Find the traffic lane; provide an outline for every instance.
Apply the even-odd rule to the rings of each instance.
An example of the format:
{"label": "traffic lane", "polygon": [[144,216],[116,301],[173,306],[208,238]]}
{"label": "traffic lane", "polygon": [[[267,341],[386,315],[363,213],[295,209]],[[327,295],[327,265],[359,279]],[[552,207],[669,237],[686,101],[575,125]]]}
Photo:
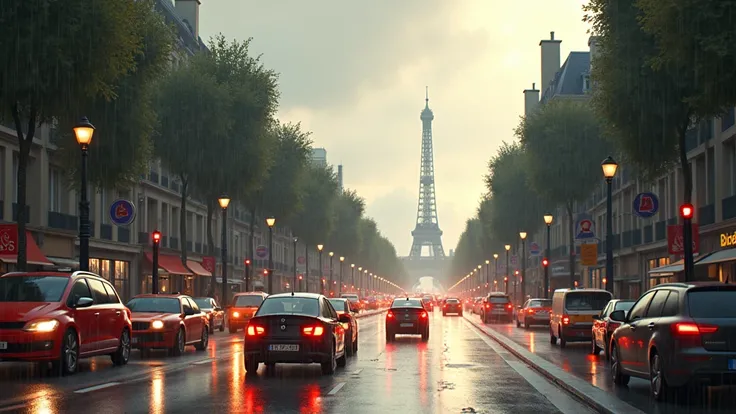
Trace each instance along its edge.
{"label": "traffic lane", "polygon": [[256,375],[245,375],[242,351],[242,340],[233,344],[234,353],[225,358],[190,366],[186,369],[167,372],[155,371],[145,378],[127,382],[101,384],[96,388],[75,390],[64,395],[42,396],[27,407],[7,407],[22,412],[64,413],[85,410],[92,406],[99,412],[111,413],[222,412],[238,413],[245,412],[261,413],[321,412],[325,399],[334,397],[339,390],[329,395],[339,384],[349,380],[363,360],[369,361],[378,352],[371,345],[371,338],[375,337],[379,323],[384,320],[378,315],[359,318],[359,356],[349,358],[346,368],[339,368],[334,376],[323,376],[319,365],[279,365],[269,370],[262,364]]}
{"label": "traffic lane", "polygon": [[685,412],[696,414],[703,413],[733,413],[736,409],[736,394],[733,387],[711,387],[701,395],[690,395],[678,404],[673,402],[657,403],[650,398],[649,381],[632,377],[627,387],[615,386],[610,379],[609,363],[602,351],[599,356],[591,355],[591,342],[572,343],[568,342],[565,349],[550,343],[548,327],[533,327],[529,329],[518,328],[513,324],[488,324],[486,325],[548,361],[556,364],[566,371],[589,382],[593,385],[615,395],[622,400],[643,411],[653,413],[662,413]]}
{"label": "traffic lane", "polygon": [[93,384],[115,381],[122,377],[127,377],[143,375],[157,369],[174,365],[184,365],[204,359],[214,358],[223,353],[233,352],[233,346],[238,343],[242,343],[243,333],[234,334],[218,333],[210,337],[210,342],[206,352],[197,351],[192,347],[187,347],[185,353],[179,357],[168,356],[167,350],[157,350],[151,351],[149,356],[143,358],[139,351],[133,350],[128,365],[120,367],[114,367],[109,356],[101,356],[80,360],[78,372],[73,376],[61,377],[53,374],[47,364],[26,363],[18,362],[0,362],[0,404],[9,399],[22,399],[37,394],[46,395]]}

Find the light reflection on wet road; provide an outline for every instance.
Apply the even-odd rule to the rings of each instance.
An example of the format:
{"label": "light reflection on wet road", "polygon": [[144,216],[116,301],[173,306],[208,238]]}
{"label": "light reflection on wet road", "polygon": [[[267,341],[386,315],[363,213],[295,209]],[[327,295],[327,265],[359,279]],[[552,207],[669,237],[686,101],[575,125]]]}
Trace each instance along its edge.
{"label": "light reflection on wet road", "polygon": [[[417,337],[398,337],[396,342],[386,345],[383,315],[360,319],[360,342],[358,355],[348,359],[348,364],[333,376],[322,376],[319,365],[278,365],[270,370],[262,365],[256,376],[246,376],[243,367],[241,334],[215,336],[207,352],[190,351],[178,359],[156,354],[144,360],[134,352],[130,367],[112,368],[104,357],[87,362],[81,374],[59,380],[15,365],[0,368],[0,412],[62,413],[73,412],[128,413],[210,412],[235,413],[370,413],[387,412],[420,413],[474,412],[481,413],[583,413],[589,411],[573,400],[552,404],[539,390],[539,386],[550,387],[549,383],[537,376],[523,375],[494,350],[460,317],[443,317],[439,314],[430,315],[432,322],[430,340],[426,344]],[[47,391],[47,396],[37,398],[23,410],[7,402],[9,397]],[[12,374],[25,370],[25,375],[18,381],[12,381]],[[90,384],[100,386],[88,390]]]}

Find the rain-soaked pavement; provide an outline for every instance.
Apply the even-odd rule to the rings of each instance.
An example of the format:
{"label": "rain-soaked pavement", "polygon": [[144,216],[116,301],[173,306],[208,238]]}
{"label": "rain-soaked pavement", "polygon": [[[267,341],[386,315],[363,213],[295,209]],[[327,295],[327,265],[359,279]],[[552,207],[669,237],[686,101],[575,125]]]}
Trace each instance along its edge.
{"label": "rain-soaked pavement", "polygon": [[215,334],[207,352],[188,351],[183,357],[173,358],[161,353],[143,359],[135,351],[129,366],[114,369],[105,357],[85,362],[80,373],[69,378],[54,378],[24,365],[0,363],[0,412],[59,413],[75,412],[122,413],[228,412],[233,413],[379,413],[386,412],[419,413],[585,413],[590,411],[519,361],[461,317],[445,317],[435,312],[432,316],[430,341],[424,344],[418,337],[398,337],[396,342],[386,345],[383,314],[360,319],[360,339],[358,356],[348,359],[348,364],[333,376],[321,376],[319,366],[278,365],[271,372],[262,365],[256,376],[244,376],[241,335]]}
{"label": "rain-soaked pavement", "polygon": [[[593,385],[608,392],[644,412],[668,414],[676,413],[705,414],[736,413],[736,387],[713,387],[705,391],[703,395],[687,396],[678,402],[657,403],[649,398],[649,381],[632,377],[628,387],[614,386],[609,376],[608,362],[603,353],[597,357],[591,354],[591,342],[568,343],[564,350],[557,345],[551,345],[549,339],[548,327],[517,328],[515,324],[487,324],[486,326],[504,335],[533,353],[557,365],[566,371],[589,382]],[[475,322],[480,323],[479,316],[465,314]]]}

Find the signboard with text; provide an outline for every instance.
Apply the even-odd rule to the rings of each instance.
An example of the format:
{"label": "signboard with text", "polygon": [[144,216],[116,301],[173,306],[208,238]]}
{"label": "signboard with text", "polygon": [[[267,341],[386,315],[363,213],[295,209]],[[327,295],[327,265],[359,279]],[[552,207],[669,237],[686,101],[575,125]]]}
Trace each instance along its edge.
{"label": "signboard with text", "polygon": [[596,266],[598,263],[598,244],[592,243],[587,244],[582,244],[581,247],[580,260],[582,266]]}
{"label": "signboard with text", "polygon": [[[668,252],[672,255],[680,255],[684,253],[683,232],[683,226],[678,224],[679,225],[667,225],[667,232]],[[696,224],[692,224],[692,239],[693,253],[699,253],[699,226]]]}

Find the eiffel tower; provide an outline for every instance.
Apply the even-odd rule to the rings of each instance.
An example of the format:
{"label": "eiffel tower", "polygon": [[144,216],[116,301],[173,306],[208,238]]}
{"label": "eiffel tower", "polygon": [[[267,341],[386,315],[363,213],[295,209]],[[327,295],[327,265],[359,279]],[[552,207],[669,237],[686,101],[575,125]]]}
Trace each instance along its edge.
{"label": "eiffel tower", "polygon": [[435,189],[433,154],[432,123],[434,116],[428,105],[428,87],[425,92],[425,107],[421,113],[422,129],[422,142],[418,210],[415,229],[412,231],[413,241],[408,259],[422,259],[423,247],[427,246],[430,254],[424,258],[445,259],[445,254],[441,239],[443,233],[440,229],[438,223]]}

